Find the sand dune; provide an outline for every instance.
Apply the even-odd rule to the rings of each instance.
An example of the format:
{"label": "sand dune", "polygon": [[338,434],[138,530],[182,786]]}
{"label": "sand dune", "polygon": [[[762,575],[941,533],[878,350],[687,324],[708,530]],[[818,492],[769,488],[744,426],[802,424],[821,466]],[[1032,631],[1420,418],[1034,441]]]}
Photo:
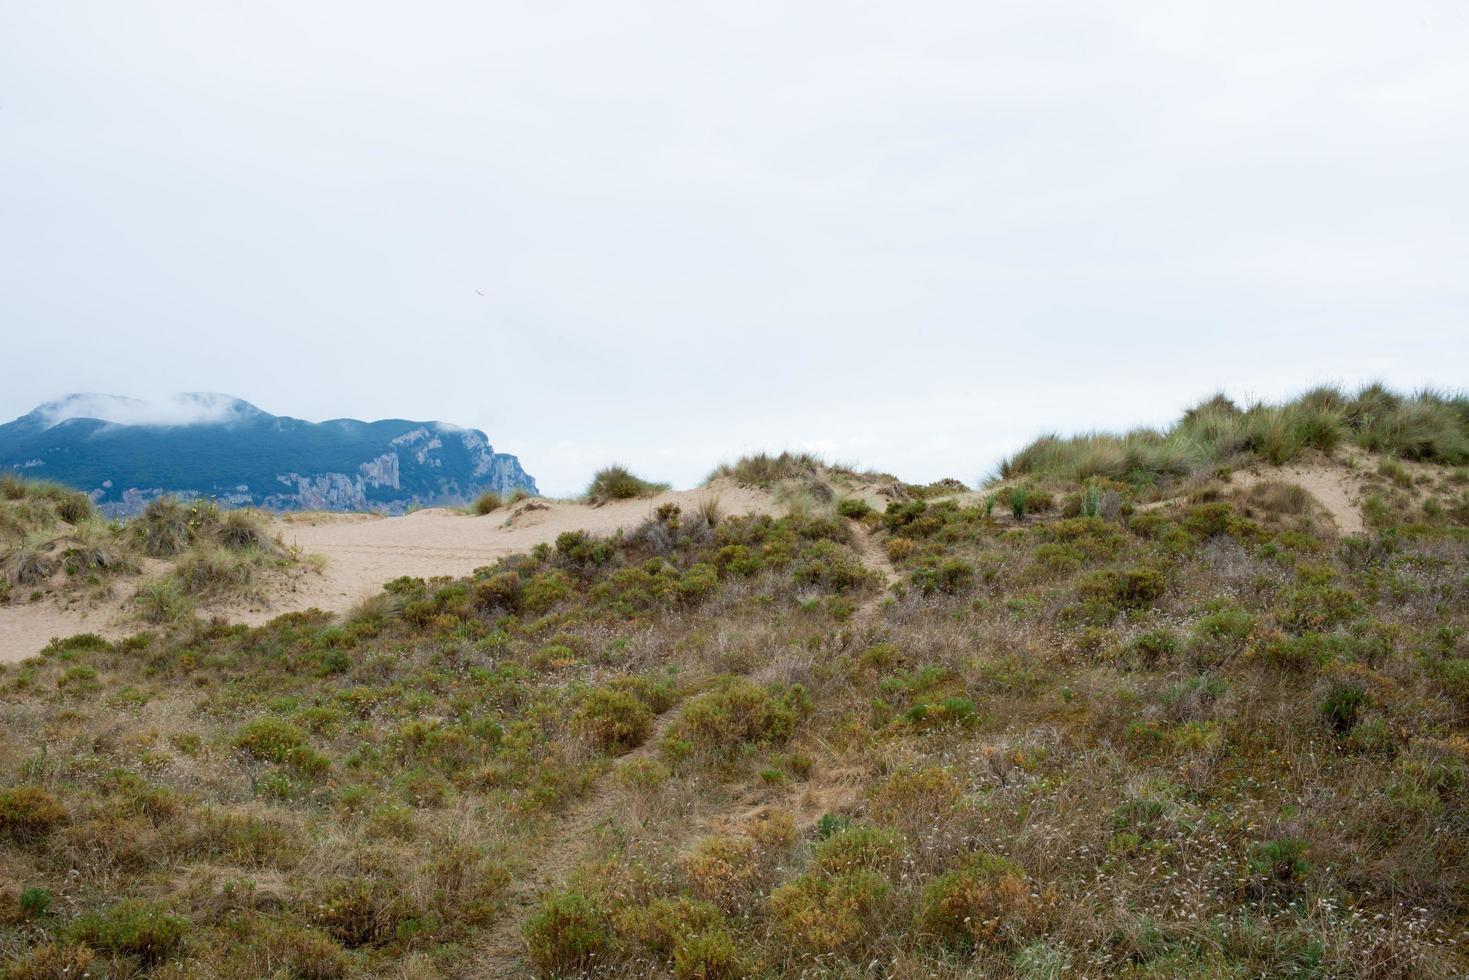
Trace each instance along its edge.
{"label": "sand dune", "polygon": [[[204,615],[221,615],[233,621],[257,625],[285,612],[316,608],[339,613],[380,589],[383,583],[400,576],[463,576],[506,555],[554,541],[562,532],[580,530],[604,534],[636,526],[665,502],[691,508],[704,498],[716,496],[724,514],[775,513],[780,508],[768,493],[748,488],[721,487],[661,494],[653,498],[612,502],[601,506],[536,499],[477,518],[445,509],[428,509],[392,519],[362,514],[291,514],[275,520],[274,528],[286,544],[327,559],[324,571],[292,575],[271,589],[262,603],[200,609]],[[141,627],[127,617],[126,602],[139,580],[126,580],[109,601],[87,603],[54,598],[0,606],[0,662],[14,662],[36,654],[53,638],[91,631],[114,639]]]}

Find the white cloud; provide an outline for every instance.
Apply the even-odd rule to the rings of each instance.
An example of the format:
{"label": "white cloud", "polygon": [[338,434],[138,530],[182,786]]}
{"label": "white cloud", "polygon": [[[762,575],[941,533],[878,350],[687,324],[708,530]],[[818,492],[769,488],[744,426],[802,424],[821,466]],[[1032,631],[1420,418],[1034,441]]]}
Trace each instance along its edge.
{"label": "white cloud", "polygon": [[104,394],[78,393],[41,405],[38,410],[46,426],[51,427],[70,419],[95,419],[122,425],[178,426],[225,423],[248,413],[252,407],[230,396],[211,393],[186,393],[160,398],[146,399]]}

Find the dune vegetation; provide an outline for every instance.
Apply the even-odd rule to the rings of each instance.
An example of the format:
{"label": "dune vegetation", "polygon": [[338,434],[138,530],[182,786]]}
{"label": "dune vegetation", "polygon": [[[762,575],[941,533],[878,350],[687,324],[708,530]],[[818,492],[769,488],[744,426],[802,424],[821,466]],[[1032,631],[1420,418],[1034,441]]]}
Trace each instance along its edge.
{"label": "dune vegetation", "polygon": [[1406,397],[1375,383],[1349,395],[1334,387],[1318,387],[1282,405],[1257,404],[1242,408],[1220,394],[1198,405],[1167,430],[1139,429],[1124,434],[1092,433],[1067,438],[1043,436],[1002,463],[997,476],[1005,480],[1025,479],[1076,482],[1098,477],[1138,484],[1164,483],[1222,467],[1263,461],[1274,465],[1287,464],[1309,450],[1329,452],[1344,444],[1403,459],[1457,465],[1469,464],[1469,397],[1425,391]]}
{"label": "dune vegetation", "polygon": [[585,502],[596,505],[612,501],[651,497],[668,490],[671,485],[646,480],[634,474],[623,465],[613,464],[600,470],[595,474],[584,495]]}
{"label": "dune vegetation", "polygon": [[[296,564],[302,559],[281,544],[259,512],[244,510],[223,511],[207,501],[188,502],[167,496],[151,500],[139,515],[122,521],[99,517],[87,495],[51,484],[0,476],[0,602],[35,601],[51,595],[105,597],[124,584],[133,589],[133,609],[146,623],[168,623],[190,614],[198,602],[234,601],[254,597],[270,574]],[[151,577],[141,577],[150,558],[161,563]]]}
{"label": "dune vegetation", "polygon": [[[746,466],[745,473],[836,488],[777,517],[723,514],[713,488],[699,507],[657,506],[642,525],[606,537],[575,531],[457,579],[397,578],[345,616],[293,612],[254,629],[183,615],[173,627],[114,642],[78,635],[0,673],[0,961],[11,976],[412,977],[1453,977],[1469,968],[1469,469],[1361,448],[1351,469],[1365,532],[1344,535],[1316,496],[1284,475],[1195,474],[1183,492],[1159,501],[1150,482],[1035,471],[986,493],[894,488],[886,499],[838,472]],[[140,539],[198,546],[164,520]]]}

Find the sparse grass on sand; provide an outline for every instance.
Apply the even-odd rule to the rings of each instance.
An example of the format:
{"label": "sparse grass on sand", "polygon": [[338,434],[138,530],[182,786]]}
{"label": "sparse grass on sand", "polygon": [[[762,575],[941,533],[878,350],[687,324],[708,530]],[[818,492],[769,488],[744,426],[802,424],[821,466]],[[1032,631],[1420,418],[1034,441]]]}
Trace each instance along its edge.
{"label": "sparse grass on sand", "polygon": [[529,499],[532,495],[524,489],[518,488],[507,494],[491,491],[481,494],[469,505],[468,512],[476,516],[485,516],[503,507],[511,506],[525,499]]}
{"label": "sparse grass on sand", "polygon": [[191,612],[196,602],[225,602],[258,596],[266,573],[295,564],[302,558],[285,548],[260,513],[246,510],[222,511],[208,501],[185,502],[172,497],[156,497],[133,519],[112,522],[98,517],[85,494],[50,485],[0,476],[0,601],[18,594],[29,596],[52,589],[79,586],[106,594],[119,579],[140,573],[145,559],[161,559],[171,563],[162,578],[140,584],[133,603],[145,622],[170,623]]}
{"label": "sparse grass on sand", "polygon": [[[14,976],[278,976],[937,977],[1457,977],[1469,967],[1469,471],[1421,463],[1375,466],[1360,467],[1367,534],[1339,535],[1310,494],[1284,476],[1232,483],[1210,479],[1161,504],[1117,480],[1014,482],[979,499],[909,494],[878,508],[848,498],[770,518],[665,504],[628,534],[571,533],[458,579],[397,578],[347,616],[294,612],[254,629],[183,617],[172,629],[113,642],[82,634],[0,674],[6,721],[0,773],[0,965]],[[234,589],[237,553],[211,538],[197,562],[197,580]],[[155,583],[163,620],[196,575]]]}

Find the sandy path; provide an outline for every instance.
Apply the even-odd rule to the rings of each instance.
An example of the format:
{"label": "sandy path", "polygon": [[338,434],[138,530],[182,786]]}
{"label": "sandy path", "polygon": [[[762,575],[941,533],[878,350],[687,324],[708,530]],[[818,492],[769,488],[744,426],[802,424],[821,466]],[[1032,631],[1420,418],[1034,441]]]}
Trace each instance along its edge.
{"label": "sandy path", "polygon": [[[285,612],[316,608],[339,613],[378,591],[385,582],[400,576],[463,576],[506,555],[526,551],[541,543],[552,543],[562,532],[580,530],[603,534],[634,527],[666,502],[691,510],[706,497],[717,496],[723,514],[777,513],[781,509],[767,493],[749,488],[723,487],[661,494],[654,498],[613,502],[599,507],[535,499],[479,518],[436,508],[392,519],[367,515],[287,515],[273,523],[284,543],[326,558],[325,571],[295,576],[270,594],[268,603],[201,610],[202,614],[218,614],[235,621],[257,625]],[[52,638],[90,631],[114,638],[136,631],[137,625],[126,620],[125,604],[139,580],[120,582],[115,599],[99,603],[65,606],[54,599],[0,606],[0,663],[18,661],[38,653]]]}

